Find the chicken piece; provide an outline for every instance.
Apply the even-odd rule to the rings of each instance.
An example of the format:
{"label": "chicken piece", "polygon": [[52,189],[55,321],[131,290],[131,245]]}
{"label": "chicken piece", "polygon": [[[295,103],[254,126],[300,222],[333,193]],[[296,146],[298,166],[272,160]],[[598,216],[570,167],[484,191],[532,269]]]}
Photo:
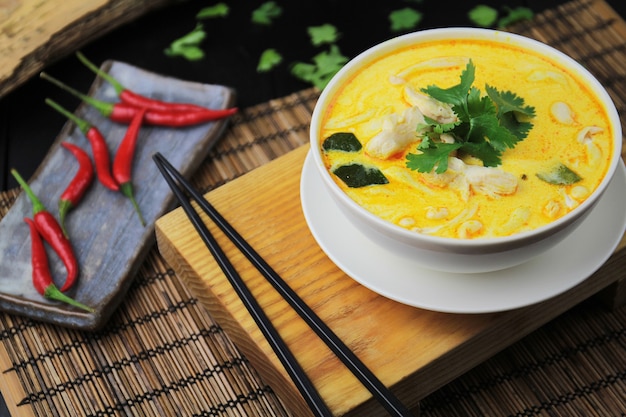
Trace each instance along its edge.
{"label": "chicken piece", "polygon": [[409,86],[406,86],[404,91],[406,100],[413,106],[416,106],[422,113],[425,116],[436,121],[441,124],[457,122],[458,118],[450,105],[439,101],[425,94],[416,91]]}
{"label": "chicken piece", "polygon": [[602,158],[602,151],[598,145],[593,141],[593,135],[604,132],[602,128],[595,126],[587,126],[580,131],[577,136],[577,141],[582,144],[586,146],[587,150],[587,154],[588,162],[591,167],[596,167],[600,165]]}
{"label": "chicken piece", "polygon": [[517,190],[518,184],[517,176],[497,168],[472,165],[466,165],[465,175],[469,184],[474,191],[483,194],[493,197],[508,195],[514,194]]}
{"label": "chicken piece", "polygon": [[469,196],[469,190],[482,194],[495,197],[514,194],[517,190],[518,184],[517,176],[497,168],[465,164],[461,159],[451,156],[448,160],[448,168],[444,173],[438,174],[434,172],[423,174],[424,181],[434,186],[442,187],[446,186],[457,189],[465,201]]}
{"label": "chicken piece", "polygon": [[596,126],[587,126],[580,130],[580,131],[577,136],[577,141],[582,144],[590,142],[593,140],[593,135],[598,134],[596,133],[601,133],[605,130],[603,128]]}
{"label": "chicken piece", "polygon": [[458,191],[464,201],[468,200],[470,193],[470,186],[465,175],[464,174],[467,166],[461,159],[454,157],[450,157],[448,160],[448,169],[442,173],[436,173],[434,170],[428,173],[423,173],[422,176],[423,181],[432,186],[442,188],[447,187],[452,188]]}
{"label": "chicken piece", "polygon": [[409,107],[400,114],[396,113],[386,116],[383,122],[381,131],[376,135],[366,144],[365,149],[366,153],[376,158],[386,159],[404,150],[410,144],[417,140],[416,131],[418,124],[424,124],[424,118],[418,107]]}
{"label": "chicken piece", "polygon": [[570,125],[574,123],[574,114],[572,110],[568,104],[560,101],[552,103],[550,110],[552,115],[558,122],[563,124]]}

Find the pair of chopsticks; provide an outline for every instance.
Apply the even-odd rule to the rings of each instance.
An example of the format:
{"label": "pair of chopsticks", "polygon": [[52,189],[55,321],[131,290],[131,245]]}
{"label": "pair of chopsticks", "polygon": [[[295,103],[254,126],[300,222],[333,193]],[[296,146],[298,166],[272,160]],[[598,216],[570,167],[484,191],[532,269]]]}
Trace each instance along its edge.
{"label": "pair of chopsticks", "polygon": [[221,215],[159,152],[152,157],[154,161],[193,225],[223,271],[240,298],[270,344],[312,411],[318,416],[333,416],[302,368],[235,269],[192,205],[190,199],[194,200],[199,206],[271,284],[289,304],[341,360],[392,416],[413,416],[408,410],[289,286]]}

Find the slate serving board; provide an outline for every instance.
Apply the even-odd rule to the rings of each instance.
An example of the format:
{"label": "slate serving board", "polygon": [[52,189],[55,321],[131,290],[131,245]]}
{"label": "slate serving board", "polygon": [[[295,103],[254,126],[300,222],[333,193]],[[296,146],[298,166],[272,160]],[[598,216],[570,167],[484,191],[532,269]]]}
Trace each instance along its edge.
{"label": "slate serving board", "polygon": [[[104,324],[122,300],[141,262],[154,242],[154,221],[171,207],[174,200],[169,188],[152,160],[154,152],[161,152],[183,175],[190,176],[205,158],[212,146],[225,130],[228,120],[224,119],[191,127],[177,128],[142,126],[133,164],[133,181],[136,199],[146,221],[146,227],[142,226],[129,200],[121,194],[108,190],[95,180],[80,205],[68,214],[66,223],[81,269],[76,286],[67,293],[79,301],[96,309],[95,313],[89,313],[57,302],[46,300],[33,289],[31,274],[31,245],[28,228],[23,219],[27,216],[32,218],[32,206],[24,192],[20,193],[14,205],[0,223],[0,310],[71,328],[86,330],[98,330]],[[226,108],[235,105],[235,91],[227,86],[194,83],[160,75],[117,61],[107,61],[101,67],[134,91],[164,100],[192,102],[212,108]],[[82,132],[70,121],[62,129],[36,173],[28,180],[33,190],[47,208],[56,216],[58,212],[58,198],[72,178],[78,166],[72,155],[60,145],[63,140],[79,145],[91,155],[91,147]],[[98,127],[107,140],[112,160],[118,145],[126,132],[126,125],[111,122],[91,107],[81,103],[74,113]],[[112,102],[118,101],[113,88],[97,76],[89,92],[95,98]],[[49,249],[48,254],[51,269],[59,288],[65,278],[64,266],[53,251]],[[61,80],[71,85],[71,80]],[[59,89],[59,95],[67,94]]]}

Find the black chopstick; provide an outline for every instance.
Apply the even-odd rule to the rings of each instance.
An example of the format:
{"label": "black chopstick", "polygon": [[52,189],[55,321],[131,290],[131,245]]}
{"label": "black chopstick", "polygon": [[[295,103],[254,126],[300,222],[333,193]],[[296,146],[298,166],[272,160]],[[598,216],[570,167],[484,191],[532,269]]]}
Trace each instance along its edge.
{"label": "black chopstick", "polygon": [[174,174],[180,182],[179,174],[158,152],[153,158],[165,179],[179,201],[185,212],[234,288],[240,298],[270,344],[307,403],[316,416],[332,416],[332,414],[307,376],[260,306],[212,235],[182,191],[178,188],[166,169]]}
{"label": "black chopstick", "polygon": [[176,185],[171,176],[177,181],[200,207],[262,274],[291,306],[351,371],[392,416],[413,416],[410,412],[360,360],[341,340],[291,288],[279,275],[220,214],[161,154],[157,153],[152,157],[195,227],[244,302],[248,309],[292,377],[312,409],[324,415],[330,413],[317,393],[311,393],[314,388],[268,319],[206,227],[183,193]]}

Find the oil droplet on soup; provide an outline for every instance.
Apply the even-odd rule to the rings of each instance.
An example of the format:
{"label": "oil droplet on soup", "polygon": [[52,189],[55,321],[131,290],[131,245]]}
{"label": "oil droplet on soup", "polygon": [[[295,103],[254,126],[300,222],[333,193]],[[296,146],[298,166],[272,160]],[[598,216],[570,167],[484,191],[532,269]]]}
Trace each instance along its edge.
{"label": "oil droplet on soup", "polygon": [[[326,150],[321,153],[330,172],[343,165],[362,165],[367,170],[378,170],[387,179],[387,183],[352,187],[333,174],[336,183],[357,203],[383,219],[419,233],[466,239],[503,236],[537,228],[563,216],[582,203],[602,181],[611,158],[613,132],[606,111],[591,89],[571,71],[533,52],[515,46],[474,40],[429,43],[405,48],[376,60],[355,74],[333,97],[322,122],[321,140],[336,133],[352,133],[363,146],[358,152]],[[446,172],[420,172],[407,167],[407,154],[416,154],[422,139],[418,133],[421,123],[428,119],[443,123],[453,121],[457,115],[450,108],[424,94],[422,90],[430,85],[446,89],[459,84],[459,77],[471,60],[475,68],[474,86],[485,96],[485,85],[514,93],[536,110],[527,137],[502,153],[500,166],[484,167],[482,161],[462,154],[450,156]],[[453,143],[455,139],[442,136],[441,140]]]}

